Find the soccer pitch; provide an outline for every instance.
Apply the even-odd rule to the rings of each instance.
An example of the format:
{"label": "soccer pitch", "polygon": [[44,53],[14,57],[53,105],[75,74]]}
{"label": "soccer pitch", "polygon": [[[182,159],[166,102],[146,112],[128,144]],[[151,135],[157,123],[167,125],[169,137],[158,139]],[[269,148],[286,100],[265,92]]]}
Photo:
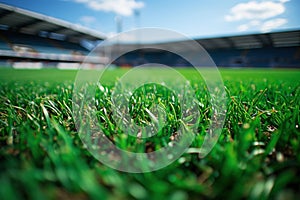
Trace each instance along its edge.
{"label": "soccer pitch", "polygon": [[[77,134],[72,113],[72,90],[77,71],[67,70],[24,70],[0,69],[0,195],[1,199],[159,199],[171,199],[175,200],[194,199],[299,199],[300,151],[300,70],[284,69],[220,69],[228,99],[225,123],[217,143],[209,154],[203,158],[199,158],[197,151],[201,146],[211,110],[205,94],[196,92],[204,86],[191,69],[181,68],[178,71],[189,80],[199,102],[201,101],[198,132],[191,145],[183,155],[169,166],[157,171],[139,174],[119,172],[104,165],[92,156]],[[107,137],[121,148],[131,151],[154,151],[167,144],[175,135],[177,123],[176,119],[177,107],[167,110],[175,112],[168,118],[168,126],[159,137],[143,142],[133,137],[121,137],[122,133],[118,131],[109,108],[111,104],[110,96],[114,88],[114,83],[130,69],[112,69],[104,77],[107,83],[99,96],[99,120]],[[148,97],[138,93],[133,100],[139,108],[131,111],[137,119],[136,123],[147,123],[150,116],[145,112]],[[168,97],[162,96],[162,103],[167,104]],[[157,92],[165,93],[158,88]]]}

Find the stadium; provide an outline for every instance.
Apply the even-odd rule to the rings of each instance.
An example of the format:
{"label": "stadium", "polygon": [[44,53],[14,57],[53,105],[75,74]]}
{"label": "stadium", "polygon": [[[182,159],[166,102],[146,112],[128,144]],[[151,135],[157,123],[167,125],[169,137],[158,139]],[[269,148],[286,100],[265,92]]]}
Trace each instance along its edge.
{"label": "stadium", "polygon": [[[210,81],[204,82],[192,63],[181,55],[171,52],[177,52],[197,61],[199,55],[191,53],[192,48],[190,41],[185,39],[150,43],[118,41],[103,51],[98,47],[110,38],[104,33],[39,13],[0,3],[0,162],[0,195],[1,199],[246,199],[299,199],[300,151],[300,106],[300,29],[291,29],[261,33],[241,34],[212,37],[200,37],[193,40],[203,48],[212,61],[199,64],[200,72],[210,74],[210,63],[219,72],[211,75],[213,80],[220,80],[213,75],[220,74],[223,86],[209,88]],[[82,137],[77,123],[93,108],[97,110],[95,115],[105,137],[120,149],[142,153],[152,153],[179,140],[183,137],[178,131],[180,126],[196,128],[194,139],[190,144],[173,162],[164,168],[152,171],[147,168],[144,173],[125,173],[130,171],[113,169],[102,162],[92,153]],[[117,81],[131,79],[143,80],[143,76],[166,77],[165,82],[176,88],[182,88],[174,74],[154,67],[148,71],[126,78],[126,74],[148,63],[169,66],[180,73],[191,85],[191,89],[177,96],[163,87],[147,84],[133,92],[122,90],[121,95],[127,92],[130,96],[128,101],[133,105],[128,108],[135,126],[144,127],[154,120],[160,125],[162,109],[165,123],[156,137],[143,138],[143,129],[128,135],[118,127],[118,120],[127,121],[122,112],[111,110],[120,99],[112,99],[118,87],[126,87]],[[215,125],[220,133],[213,148],[205,157],[201,158],[201,147],[210,129],[211,124]],[[95,84],[91,98],[84,91],[88,88],[78,88],[82,80],[90,80],[103,69],[109,69],[102,73],[101,85]],[[197,103],[178,105],[181,101],[176,98],[189,95],[193,92]],[[107,155],[112,161],[121,159],[108,148],[98,153]],[[95,101],[93,105],[81,103],[91,99]],[[216,96],[224,105],[214,104]],[[139,165],[128,159],[128,165]],[[197,116],[194,120],[193,109],[197,109]],[[126,122],[122,122],[125,127],[131,127]],[[158,108],[150,107],[154,104],[159,104]],[[81,94],[74,97],[75,91]],[[159,94],[151,96],[152,91]],[[221,106],[225,111],[219,113]],[[217,91],[208,95],[208,91]],[[80,72],[79,67],[85,68]],[[83,120],[85,125],[90,123]],[[128,52],[118,56],[122,52]]]}
{"label": "stadium", "polygon": [[[33,62],[28,65],[32,67],[57,68],[78,67],[75,63],[80,63],[93,47],[106,38],[104,35],[95,31],[80,27],[64,21],[34,13],[2,4],[1,7],[1,60],[2,66],[19,67],[24,67],[29,64],[21,63],[27,59],[26,63]],[[291,30],[291,31],[246,35],[242,35],[225,37],[196,39],[196,41],[204,47],[218,66],[223,67],[281,67],[296,68],[300,66],[300,30]],[[141,55],[149,62],[158,60],[162,63],[171,66],[186,66],[187,64],[174,55],[168,55],[157,50],[152,51],[146,50],[142,50],[138,52],[133,52],[119,59],[119,66],[120,65],[134,66],[136,58]],[[166,43],[161,45],[169,47],[184,48],[184,41]],[[101,64],[105,63],[105,58],[98,58],[98,60],[91,61],[91,64]],[[118,48],[126,48],[126,45],[124,45]],[[120,63],[121,59],[123,63]]]}

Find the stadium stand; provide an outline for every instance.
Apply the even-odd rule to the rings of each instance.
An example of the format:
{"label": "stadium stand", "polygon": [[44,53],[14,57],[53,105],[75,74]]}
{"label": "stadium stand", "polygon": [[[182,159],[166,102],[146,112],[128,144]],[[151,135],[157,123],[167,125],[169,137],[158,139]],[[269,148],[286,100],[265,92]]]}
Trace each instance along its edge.
{"label": "stadium stand", "polygon": [[[99,42],[106,38],[104,34],[54,18],[0,3],[0,66],[12,66],[19,67],[26,66],[31,67],[23,62],[32,62],[32,66],[41,67],[74,68],[85,59],[90,49],[83,46],[84,42],[94,46]],[[288,67],[293,68],[300,67],[300,30],[286,30],[288,31],[220,37],[195,39],[197,42],[205,48],[218,67]],[[155,63],[164,64],[170,66],[188,66],[192,65],[179,56],[169,52],[155,49],[144,48],[142,44],[138,44],[140,49],[126,54],[115,60],[113,64],[120,66],[135,66],[147,63]],[[137,44],[120,43],[116,46],[112,46],[108,53],[96,53],[88,57],[92,67],[103,66],[107,61],[109,56],[117,53],[118,49],[133,49]],[[166,49],[172,49],[176,48],[182,51],[191,52],[188,48],[187,41],[175,41],[155,44],[157,47],[162,46]],[[196,53],[191,56],[199,56]]]}
{"label": "stadium stand", "polygon": [[39,37],[32,35],[25,34],[12,32],[10,31],[0,31],[0,38],[4,39],[3,43],[7,43],[5,45],[11,49],[8,50],[14,50],[15,45],[16,46],[25,46],[31,49],[36,52],[44,53],[65,54],[70,54],[74,52],[77,52],[81,54],[86,55],[89,51],[83,47],[82,47],[77,44],[72,43],[67,41],[61,41],[47,38]]}
{"label": "stadium stand", "polygon": [[[266,33],[246,35],[213,38],[197,39],[196,41],[205,48],[218,67],[281,67],[296,68],[300,67],[300,30],[289,30],[289,31]],[[149,50],[145,45],[145,49],[128,53],[117,60],[116,64],[128,66],[134,66],[148,62],[153,63],[157,62],[163,64],[171,66],[190,66],[190,63],[187,62],[179,56],[165,51],[155,49]],[[168,49],[172,49],[176,48],[186,52],[190,51],[188,48],[188,42],[182,41],[176,42],[172,42],[157,44],[155,45],[159,47],[160,45]],[[133,49],[134,45],[124,44],[122,48]],[[138,57],[141,62],[136,62]]]}
{"label": "stadium stand", "polygon": [[[52,66],[52,67],[75,66],[65,63],[78,63],[82,62],[90,51],[89,49],[81,45],[84,41],[88,43],[95,44],[100,41],[105,39],[104,34],[54,18],[0,3],[0,62],[1,66],[10,66],[12,65],[16,67],[25,66],[31,66],[24,63],[25,60],[28,63],[32,62],[32,66],[47,67]],[[102,62],[100,58],[98,59],[90,59],[90,62],[97,64]]]}

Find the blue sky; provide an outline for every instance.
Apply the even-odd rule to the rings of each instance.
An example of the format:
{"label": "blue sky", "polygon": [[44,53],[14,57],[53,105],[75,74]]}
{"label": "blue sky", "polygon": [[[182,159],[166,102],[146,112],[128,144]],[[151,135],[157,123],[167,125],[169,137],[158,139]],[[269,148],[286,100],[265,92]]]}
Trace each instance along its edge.
{"label": "blue sky", "polygon": [[117,33],[116,19],[120,19],[122,26],[122,31],[127,31],[139,27],[156,27],[170,29],[194,38],[228,35],[235,35],[251,33],[267,32],[290,29],[300,29],[300,16],[299,12],[300,4],[300,0],[0,0],[0,2],[58,18],[73,23],[82,25],[99,31],[109,36]]}

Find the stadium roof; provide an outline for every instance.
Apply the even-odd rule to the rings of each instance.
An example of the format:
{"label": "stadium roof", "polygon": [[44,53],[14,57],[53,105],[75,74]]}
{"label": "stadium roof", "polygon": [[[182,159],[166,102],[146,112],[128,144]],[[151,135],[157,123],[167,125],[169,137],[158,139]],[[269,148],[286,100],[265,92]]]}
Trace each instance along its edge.
{"label": "stadium roof", "polygon": [[[195,39],[198,43],[202,45],[205,49],[209,50],[218,49],[248,49],[268,47],[290,47],[295,46],[300,47],[300,30],[288,30],[284,31],[267,33],[262,33],[242,35],[232,36],[207,38]],[[183,50],[181,51],[189,50],[194,47],[191,46],[189,41],[175,41],[173,42],[169,42],[158,44],[168,49],[176,48],[178,50]]]}
{"label": "stadium roof", "polygon": [[233,36],[213,38],[197,39],[197,40],[204,48],[209,49],[231,48],[232,49],[248,49],[252,48],[273,47],[283,47],[300,46],[300,30],[290,30],[288,31],[275,32],[267,33],[249,34],[245,35]]}
{"label": "stadium roof", "polygon": [[[229,49],[249,49],[269,47],[300,47],[300,30],[286,30],[286,31],[266,33],[249,34],[245,35],[232,36],[207,38],[195,39],[198,43],[202,45],[206,50]],[[134,50],[137,48],[153,48],[151,49],[145,49],[142,51],[160,51],[160,48],[164,49],[180,51],[191,51],[196,50],[197,47],[190,42],[190,40],[180,40],[176,41],[172,41],[157,43],[148,43],[144,44],[140,43],[121,43],[116,47],[112,46],[112,52],[115,47],[115,51],[124,50]]]}
{"label": "stadium roof", "polygon": [[58,34],[65,35],[67,40],[75,42],[79,40],[84,39],[92,41],[98,40],[102,40],[106,38],[104,34],[94,30],[88,29],[79,25],[77,25],[55,18],[37,13],[19,8],[7,5],[0,3],[0,25],[2,29],[6,29],[20,32],[34,35],[38,35],[41,31],[45,32]]}

